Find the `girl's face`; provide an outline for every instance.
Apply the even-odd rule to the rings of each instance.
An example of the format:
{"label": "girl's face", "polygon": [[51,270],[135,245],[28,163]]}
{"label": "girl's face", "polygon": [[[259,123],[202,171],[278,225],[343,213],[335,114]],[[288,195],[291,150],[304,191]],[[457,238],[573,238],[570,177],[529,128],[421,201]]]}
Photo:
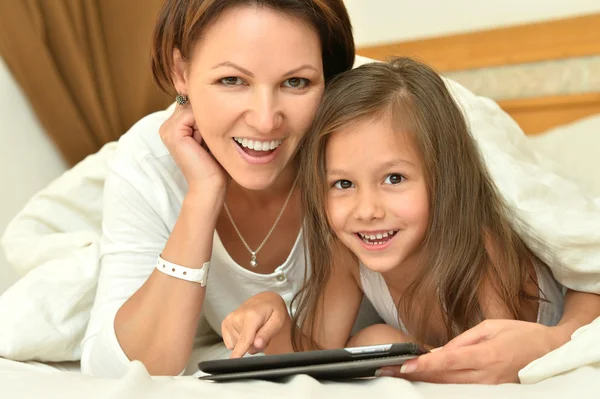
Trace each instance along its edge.
{"label": "girl's face", "polygon": [[344,128],[330,136],[326,148],[326,176],[328,185],[327,210],[329,221],[338,238],[371,270],[383,273],[415,259],[427,231],[429,220],[429,201],[420,159],[407,134],[394,132],[390,117],[378,117]]}
{"label": "girl's face", "polygon": [[320,39],[311,25],[298,18],[283,14],[266,7],[239,6],[228,9],[204,31],[189,62],[184,62],[183,80],[178,83],[176,78],[176,89],[188,95],[200,133],[216,159],[237,183],[249,189],[260,190],[271,186],[294,155],[299,142],[310,126],[323,93],[324,81]]}

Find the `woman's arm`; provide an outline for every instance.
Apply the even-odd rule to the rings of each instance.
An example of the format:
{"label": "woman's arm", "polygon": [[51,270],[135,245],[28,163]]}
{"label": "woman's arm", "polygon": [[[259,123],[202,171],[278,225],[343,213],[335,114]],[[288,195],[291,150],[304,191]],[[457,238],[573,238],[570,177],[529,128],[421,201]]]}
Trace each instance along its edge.
{"label": "woman's arm", "polygon": [[[184,369],[190,354],[204,296],[205,289],[199,284],[177,279],[154,270],[158,254],[162,254],[166,260],[189,267],[201,267],[210,257],[216,215],[221,206],[216,198],[190,190],[184,199],[178,219],[175,209],[165,210],[168,199],[173,193],[168,194],[156,181],[156,176],[148,177],[137,167],[116,165],[118,172],[110,171],[104,189],[103,236],[101,250],[101,268],[97,293],[83,347],[82,370],[91,375],[117,377],[125,372],[130,360],[142,360],[150,373],[156,375],[176,375]],[[169,224],[177,220],[170,235]],[[171,217],[165,216],[170,211]]]}
{"label": "woman's arm", "polygon": [[[116,314],[114,326],[117,339],[129,359],[142,361],[151,375],[176,375],[183,370],[189,359],[206,289],[197,283],[174,278],[154,269],[147,281],[124,303]],[[197,269],[210,260],[213,235],[220,204],[218,199],[199,193],[189,192],[184,199],[180,215],[161,255],[164,259],[176,264]]]}
{"label": "woman's arm", "polygon": [[442,383],[479,383],[496,384],[510,382],[519,382],[518,373],[523,367],[569,341],[572,333],[577,329],[589,323],[600,315],[600,295],[569,291],[566,296],[562,319],[557,326],[549,327],[530,322],[511,320],[487,320],[453,339],[440,350],[406,362],[402,368],[392,367],[382,369],[379,374],[383,376],[395,376],[413,380]]}

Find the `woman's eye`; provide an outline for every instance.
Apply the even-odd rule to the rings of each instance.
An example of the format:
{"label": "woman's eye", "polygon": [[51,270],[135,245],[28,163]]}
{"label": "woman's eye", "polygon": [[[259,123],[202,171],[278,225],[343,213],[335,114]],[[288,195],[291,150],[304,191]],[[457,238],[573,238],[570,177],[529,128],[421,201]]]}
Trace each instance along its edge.
{"label": "woman's eye", "polygon": [[351,188],[354,186],[352,182],[347,180],[337,180],[333,185],[333,187],[344,190],[347,189]]}
{"label": "woman's eye", "polygon": [[304,78],[291,78],[284,81],[283,85],[290,88],[297,89],[302,89],[308,86],[309,84],[309,80]]}
{"label": "woman's eye", "polygon": [[229,86],[233,86],[240,85],[244,84],[244,82],[241,78],[237,77],[226,77],[224,78],[223,78],[219,81],[224,85]]}
{"label": "woman's eye", "polygon": [[404,179],[404,178],[402,175],[398,174],[389,174],[386,178],[384,182],[386,183],[384,184],[391,184],[393,185],[401,183]]}

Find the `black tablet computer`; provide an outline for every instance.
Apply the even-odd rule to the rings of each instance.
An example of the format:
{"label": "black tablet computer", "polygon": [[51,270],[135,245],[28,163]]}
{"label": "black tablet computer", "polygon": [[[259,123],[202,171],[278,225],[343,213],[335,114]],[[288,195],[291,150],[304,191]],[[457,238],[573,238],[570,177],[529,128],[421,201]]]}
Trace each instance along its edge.
{"label": "black tablet computer", "polygon": [[203,380],[222,381],[229,381],[243,379],[252,379],[275,380],[295,374],[306,374],[317,379],[333,380],[372,377],[380,367],[403,364],[406,360],[414,358],[429,351],[414,343],[399,343],[330,350],[323,350],[291,353],[287,354],[246,357],[238,359],[227,359],[204,361],[197,364],[201,372],[209,374],[198,378]]}

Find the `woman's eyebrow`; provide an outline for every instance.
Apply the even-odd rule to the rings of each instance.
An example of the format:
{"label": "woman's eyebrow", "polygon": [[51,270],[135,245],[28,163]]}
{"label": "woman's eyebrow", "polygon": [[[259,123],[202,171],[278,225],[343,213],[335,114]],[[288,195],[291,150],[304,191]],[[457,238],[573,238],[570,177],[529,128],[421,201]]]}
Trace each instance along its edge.
{"label": "woman's eyebrow", "polygon": [[304,69],[310,69],[316,71],[314,72],[319,72],[317,68],[312,65],[309,64],[305,64],[297,68],[291,70],[283,75],[283,77],[287,77],[295,74],[300,71]]}
{"label": "woman's eyebrow", "polygon": [[[254,74],[248,70],[232,62],[228,61],[224,61],[214,66],[212,69],[216,69],[220,67],[230,67],[234,68],[247,75],[254,78]],[[315,66],[308,64],[304,64],[285,73],[283,77],[291,76],[304,69],[310,69],[316,71],[314,72],[319,72]]]}
{"label": "woman's eyebrow", "polygon": [[214,66],[212,69],[218,69],[216,68],[227,66],[225,67],[230,67],[234,68],[247,75],[254,78],[254,74],[246,69],[236,64],[229,61],[224,61]]}

